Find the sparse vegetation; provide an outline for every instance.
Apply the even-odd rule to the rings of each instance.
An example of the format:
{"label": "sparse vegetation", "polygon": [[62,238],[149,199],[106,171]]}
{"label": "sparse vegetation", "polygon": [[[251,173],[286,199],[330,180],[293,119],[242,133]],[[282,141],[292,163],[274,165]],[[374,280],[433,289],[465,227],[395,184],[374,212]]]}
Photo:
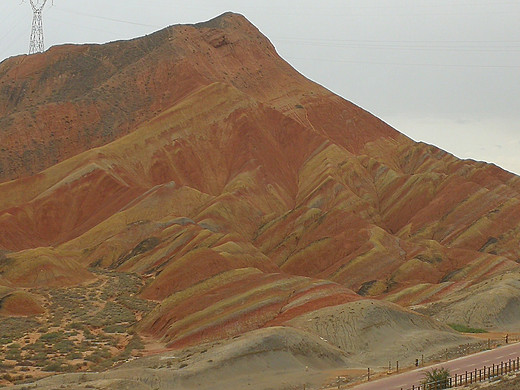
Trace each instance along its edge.
{"label": "sparse vegetation", "polygon": [[450,371],[442,366],[440,369],[434,368],[424,373],[424,378],[422,382],[425,390],[441,389],[445,389],[449,387]]}
{"label": "sparse vegetation", "polygon": [[51,332],[49,333],[43,334],[40,338],[41,341],[45,343],[51,343],[56,341],[60,341],[62,338],[62,333],[60,332]]}
{"label": "sparse vegetation", "polygon": [[465,333],[487,333],[487,331],[483,329],[478,328],[474,328],[459,324],[449,324],[449,326],[453,329],[458,332]]}
{"label": "sparse vegetation", "polygon": [[[59,289],[45,288],[31,291],[43,298],[46,312],[36,319],[26,318],[2,318],[0,324],[0,381],[13,383],[33,377],[34,379],[50,373],[58,373],[94,370],[98,371],[106,369],[133,356],[140,356],[140,351],[144,346],[140,338],[131,331],[140,316],[144,315],[155,307],[155,303],[141,299],[136,296],[144,284],[136,275],[100,270],[94,270],[101,277],[90,285]],[[9,365],[9,375],[1,371]]]}

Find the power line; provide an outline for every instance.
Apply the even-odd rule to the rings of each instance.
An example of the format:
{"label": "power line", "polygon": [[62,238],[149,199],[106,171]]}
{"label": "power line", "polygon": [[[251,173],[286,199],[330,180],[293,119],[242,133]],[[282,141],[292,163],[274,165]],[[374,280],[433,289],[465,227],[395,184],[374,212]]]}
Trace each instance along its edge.
{"label": "power line", "polygon": [[287,38],[277,38],[276,42],[287,42],[301,45],[319,47],[340,47],[364,49],[377,49],[421,51],[449,50],[462,51],[495,52],[500,52],[507,51],[507,52],[520,50],[520,41],[515,40],[501,41],[427,41],[407,41],[409,40],[395,41],[361,40],[334,40]]}
{"label": "power line", "polygon": [[65,8],[57,8],[60,10],[73,14],[104,20],[121,23],[146,27],[158,28],[162,28],[165,26],[161,26],[155,25],[142,23],[131,21],[126,20],[107,17],[96,15],[81,12],[75,11]]}
{"label": "power line", "polygon": [[398,66],[407,66],[430,67],[439,67],[462,68],[476,68],[491,69],[495,68],[500,69],[519,69],[520,65],[491,65],[483,64],[485,65],[475,64],[453,64],[431,63],[407,63],[391,62],[367,61],[347,60],[335,59],[315,58],[293,57],[287,57],[288,59],[295,60],[302,60],[314,62],[314,61],[336,63],[357,64],[380,65],[389,66],[387,65]]}

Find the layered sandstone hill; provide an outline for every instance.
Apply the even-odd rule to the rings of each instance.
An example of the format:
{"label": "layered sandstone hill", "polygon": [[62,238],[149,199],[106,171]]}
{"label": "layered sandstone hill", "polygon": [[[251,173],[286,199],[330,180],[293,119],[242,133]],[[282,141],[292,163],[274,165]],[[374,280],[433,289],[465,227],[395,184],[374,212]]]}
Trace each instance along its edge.
{"label": "layered sandstone hill", "polygon": [[[342,311],[368,296],[387,299],[405,306],[438,301],[484,281],[520,269],[520,178],[493,165],[459,159],[435,147],[410,140],[370,114],[303,77],[278,56],[270,42],[241,15],[226,14],[203,24],[172,27],[136,40],[103,45],[61,46],[37,55],[11,58],[0,64],[0,175],[4,182],[0,187],[0,284],[21,295],[21,288],[45,288],[71,286],[96,280],[95,268],[137,274],[146,282],[139,297],[161,303],[136,326],[138,331],[161,339],[171,347],[180,347],[232,336],[263,327],[289,324],[320,335],[321,330],[301,322],[317,310]],[[449,330],[391,304],[376,305],[373,318],[395,318],[395,330],[410,322],[435,333]],[[19,297],[33,301],[33,311],[39,311],[38,296]],[[487,326],[504,325],[498,321]]]}

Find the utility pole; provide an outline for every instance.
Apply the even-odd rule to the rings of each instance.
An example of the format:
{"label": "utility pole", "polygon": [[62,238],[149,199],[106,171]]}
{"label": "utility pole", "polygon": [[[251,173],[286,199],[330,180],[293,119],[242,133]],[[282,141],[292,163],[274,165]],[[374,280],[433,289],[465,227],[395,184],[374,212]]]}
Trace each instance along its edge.
{"label": "utility pole", "polygon": [[43,0],[41,4],[39,0],[29,0],[33,11],[33,17],[31,33],[30,41],[29,54],[38,53],[44,51],[44,42],[43,27],[42,12],[47,0]]}

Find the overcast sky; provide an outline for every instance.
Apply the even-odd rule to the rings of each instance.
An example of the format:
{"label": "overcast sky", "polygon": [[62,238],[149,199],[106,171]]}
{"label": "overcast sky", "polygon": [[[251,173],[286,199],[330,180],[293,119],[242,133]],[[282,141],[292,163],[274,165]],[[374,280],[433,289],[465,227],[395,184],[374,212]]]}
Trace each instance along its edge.
{"label": "overcast sky", "polygon": [[[192,0],[188,2],[171,0],[53,0],[48,0],[43,13],[46,48],[63,43],[103,42],[140,36],[173,24],[205,21],[226,11],[240,12],[257,26],[273,43],[281,55],[303,74],[376,115],[413,139],[434,144],[460,157],[493,162],[520,175],[520,0],[275,0]],[[29,0],[0,0],[0,60],[28,52],[32,16]]]}

